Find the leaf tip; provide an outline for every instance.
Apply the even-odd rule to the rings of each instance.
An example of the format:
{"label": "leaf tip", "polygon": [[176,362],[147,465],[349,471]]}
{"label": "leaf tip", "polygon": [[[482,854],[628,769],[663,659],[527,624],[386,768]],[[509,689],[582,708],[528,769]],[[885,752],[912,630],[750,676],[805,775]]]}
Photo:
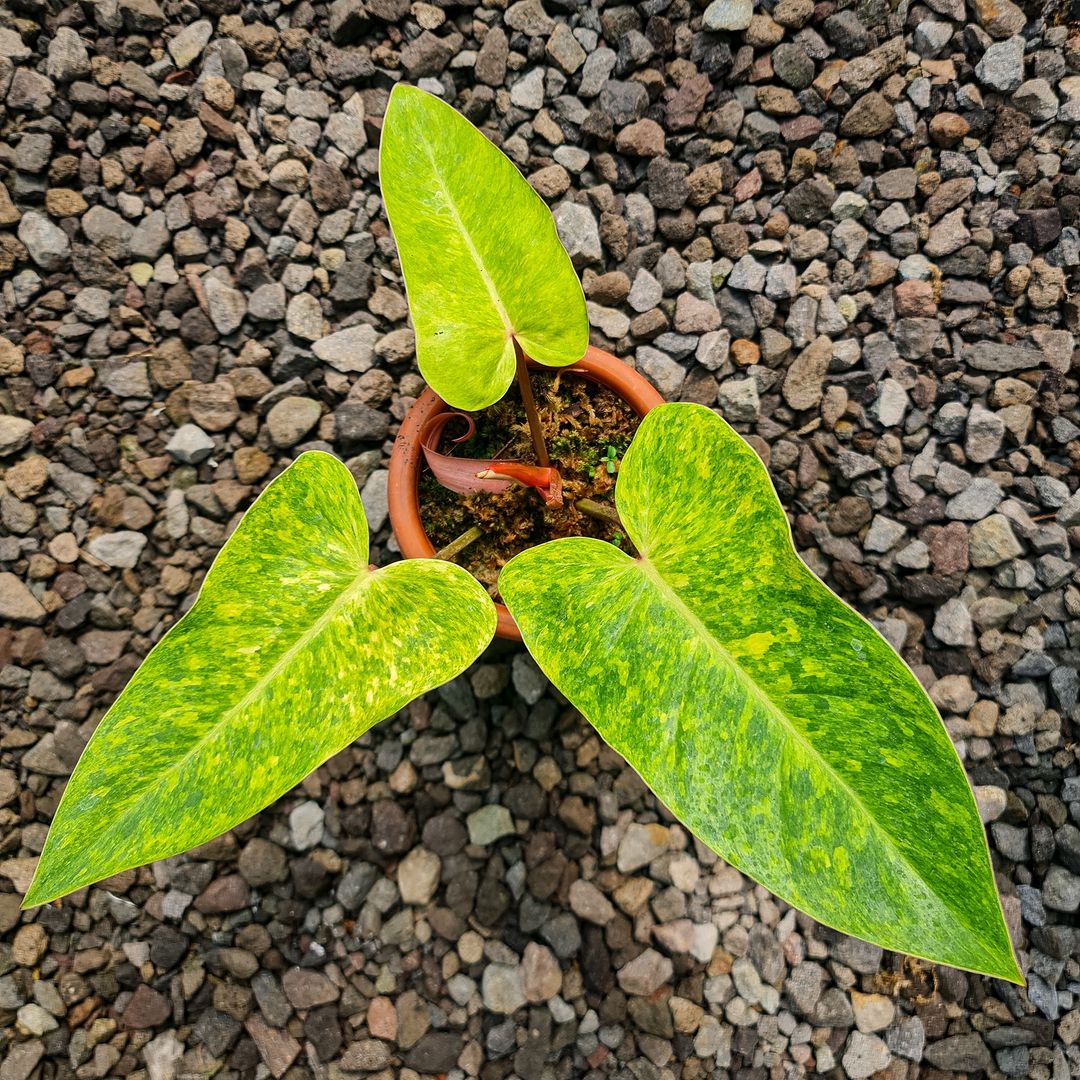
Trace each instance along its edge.
{"label": "leaf tip", "polygon": [[414,85],[404,82],[397,82],[391,90],[384,115],[384,128],[386,122],[386,118],[391,116],[391,108],[397,109],[405,107],[410,103],[418,103],[426,99],[442,100],[434,95]]}
{"label": "leaf tip", "polygon": [[38,907],[48,903],[62,893],[56,893],[43,883],[43,877],[40,860],[30,885],[22,899],[20,905],[20,910],[27,910],[31,908]]}
{"label": "leaf tip", "polygon": [[1014,950],[1010,945],[1006,955],[1000,957],[995,971],[987,973],[991,976],[1016,985],[1022,986],[1026,984],[1026,979],[1020,966]]}

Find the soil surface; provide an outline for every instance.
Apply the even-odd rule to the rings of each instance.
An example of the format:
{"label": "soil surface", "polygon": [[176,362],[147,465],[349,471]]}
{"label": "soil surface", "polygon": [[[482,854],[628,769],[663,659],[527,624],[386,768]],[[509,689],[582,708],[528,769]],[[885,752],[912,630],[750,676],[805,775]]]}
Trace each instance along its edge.
{"label": "soil surface", "polygon": [[[476,525],[484,532],[454,559],[487,586],[492,596],[498,599],[497,580],[501,567],[518,552],[546,541],[569,536],[589,536],[611,542],[632,554],[631,542],[617,525],[581,511],[574,503],[585,498],[614,510],[613,494],[619,464],[640,420],[631,408],[610,390],[573,375],[557,373],[531,375],[534,398],[552,465],[562,476],[563,506],[547,507],[536,490],[515,483],[503,492],[456,493],[443,488],[427,469],[420,482],[421,517],[431,542],[439,550]],[[453,443],[465,421],[449,421],[439,449],[444,453],[484,459],[497,458],[536,464],[536,453],[516,383],[502,401],[473,417],[477,429],[468,441]]]}
{"label": "soil surface", "polygon": [[[1080,325],[1080,41],[1063,5],[1005,0],[644,0],[640,4],[526,0],[486,5],[399,0],[0,0],[0,1080],[345,1080],[350,1077],[557,1080],[787,1080],[804,1076],[893,1080],[1080,1077],[1080,573],[1080,420],[1075,333]],[[549,205],[583,282],[594,343],[635,365],[669,398],[719,410],[766,459],[805,563],[886,634],[934,698],[976,789],[1006,915],[1028,981],[1024,988],[910,961],[815,925],[695,843],[517,648],[500,642],[465,674],[369,732],[264,812],[203,849],[123,874],[45,909],[18,907],[65,783],[86,740],[140,661],[192,602],[214,556],[256,494],[301,451],[318,447],[345,459],[363,495],[378,565],[397,557],[386,519],[386,466],[398,425],[421,389],[398,262],[378,194],[377,145],[389,89],[400,78],[442,94],[502,146]]]}

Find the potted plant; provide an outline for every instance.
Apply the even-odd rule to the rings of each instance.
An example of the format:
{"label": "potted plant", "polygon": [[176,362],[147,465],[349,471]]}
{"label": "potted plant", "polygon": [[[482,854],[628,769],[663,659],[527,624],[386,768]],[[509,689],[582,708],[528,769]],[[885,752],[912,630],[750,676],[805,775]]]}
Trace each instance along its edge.
{"label": "potted plant", "polygon": [[[895,950],[1016,982],[1023,980],[1009,940],[973,795],[941,720],[918,682],[881,636],[814,577],[796,555],[785,515],[757,455],[720,417],[698,404],[652,404],[646,398],[628,409],[633,436],[627,447],[586,447],[614,498],[582,513],[612,529],[608,535],[566,535],[524,548],[500,569],[497,590],[539,666],[683,823],[727,861],[824,924]],[[413,558],[378,569],[369,566],[366,524],[355,485],[345,466],[326,453],[304,453],[265,489],[220,552],[192,609],[162,638],[97,727],[57,810],[26,904],[44,903],[123,869],[185,851],[224,832],[282,795],[314,767],[417,695],[459,674],[483,651],[496,629],[496,609],[488,590],[447,558]],[[587,322],[580,288],[545,208],[506,158],[447,105],[404,85],[392,93],[383,130],[381,180],[411,303],[419,363],[433,390],[404,442],[467,500],[484,481],[552,510],[562,504],[581,463],[549,452],[546,442],[561,413],[542,414],[526,363],[536,360],[549,389],[587,350]],[[504,394],[519,387],[512,416],[536,457],[458,459],[441,445],[448,407],[469,411],[478,435],[506,421]],[[397,487],[402,499],[416,496],[415,471]]]}

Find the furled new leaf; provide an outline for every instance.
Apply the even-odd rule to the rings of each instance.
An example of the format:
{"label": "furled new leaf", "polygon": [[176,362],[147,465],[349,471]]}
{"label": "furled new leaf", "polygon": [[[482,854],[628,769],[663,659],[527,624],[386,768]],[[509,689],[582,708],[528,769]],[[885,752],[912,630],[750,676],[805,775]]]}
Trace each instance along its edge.
{"label": "furled new leaf", "polygon": [[588,346],[588,323],[581,285],[559,238],[547,207],[505,155],[450,106],[416,87],[397,85],[391,93],[381,137],[379,169],[384,202],[397,245],[410,304],[420,370],[435,392],[456,408],[478,410],[502,398],[515,375],[514,337],[528,357],[549,366],[566,366],[579,360]]}
{"label": "furled new leaf", "polygon": [[828,591],[798,559],[780,504],[756,455],[717,415],[695,404],[660,405],[644,419],[622,463],[615,494],[619,515],[641,558],[637,560],[598,540],[568,537],[521,553],[501,571],[499,589],[533,655],[551,680],[636,770],[673,813],[726,860],[820,922],[894,950],[1015,981],[1021,980],[996,893],[986,842],[971,790],[941,720],[913,675],[872,627]]}
{"label": "furled new leaf", "polygon": [[304,453],[264,491],[217,556],[195,604],[151,652],[97,728],[71,778],[58,808],[25,905],[39,904],[127,868],[179,853],[218,836],[280,797],[319,764],[416,696],[460,674],[490,641],[495,627],[495,609],[484,589],[462,569],[444,561],[412,560],[369,571],[367,526],[355,483],[347,468],[328,454]]}

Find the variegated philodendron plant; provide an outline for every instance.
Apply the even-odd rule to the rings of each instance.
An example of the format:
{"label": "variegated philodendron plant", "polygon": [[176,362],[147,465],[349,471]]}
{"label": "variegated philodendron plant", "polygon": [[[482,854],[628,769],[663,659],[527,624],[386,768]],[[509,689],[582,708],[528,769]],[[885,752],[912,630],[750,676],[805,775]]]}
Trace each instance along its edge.
{"label": "variegated philodendron plant", "polygon": [[[822,585],[796,556],[784,511],[756,454],[720,417],[698,404],[666,404],[647,414],[620,466],[615,508],[638,557],[597,539],[567,537],[526,550],[507,563],[499,590],[539,667],[684,824],[728,862],[824,924],[894,950],[1012,981],[1023,981],[1000,908],[985,837],[971,789],[941,720],[914,676],[875,629]],[[365,516],[351,474],[335,457],[311,451],[298,457],[259,497],[218,555],[191,610],[159,642],[99,724],[63,795],[25,903],[42,904],[124,869],[179,853],[217,836],[262,809],[380,720],[464,670],[491,641],[497,620],[491,598],[476,580],[449,560],[412,560],[370,569]],[[449,106],[416,88],[400,86],[391,93],[381,144],[381,183],[410,300],[420,371],[455,409],[481,410],[502,398],[527,357],[552,367],[573,364],[588,347],[588,325],[582,290],[547,209],[507,158]]]}

